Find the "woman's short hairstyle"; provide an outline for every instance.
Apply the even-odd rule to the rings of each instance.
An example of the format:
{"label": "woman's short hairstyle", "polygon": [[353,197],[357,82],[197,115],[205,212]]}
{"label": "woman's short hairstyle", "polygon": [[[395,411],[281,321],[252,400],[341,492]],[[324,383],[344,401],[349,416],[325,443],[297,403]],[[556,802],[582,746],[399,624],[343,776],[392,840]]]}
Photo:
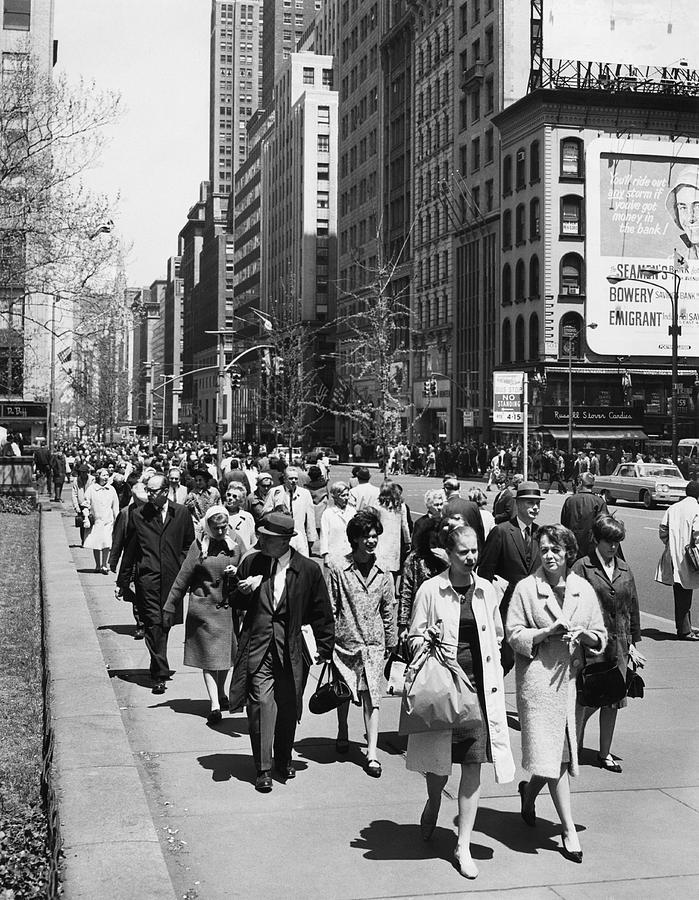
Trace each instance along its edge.
{"label": "woman's short hairstyle", "polygon": [[349,486],[346,482],[340,481],[336,481],[329,486],[329,490],[330,494],[334,497],[340,495],[344,490],[349,490]]}
{"label": "woman's short hairstyle", "polygon": [[378,513],[373,509],[369,507],[365,507],[357,512],[347,524],[346,532],[347,538],[353,550],[356,549],[359,539],[368,535],[372,529],[376,531],[377,535],[382,534],[383,528]]}
{"label": "woman's short hairstyle", "polygon": [[477,536],[475,531],[471,526],[465,525],[458,525],[460,526],[445,529],[445,534],[443,539],[445,548],[449,553],[455,548],[459,539],[463,537],[471,537],[477,540]]}
{"label": "woman's short hairstyle", "polygon": [[387,480],[382,483],[380,488],[378,501],[381,506],[389,509],[396,510],[400,508],[402,500],[402,488],[397,483]]}
{"label": "woman's short hairstyle", "polygon": [[626,535],[624,522],[610,515],[598,515],[592,525],[592,533],[593,537],[596,542],[603,540],[611,542],[620,542],[624,540]]}
{"label": "woman's short hairstyle", "polygon": [[442,500],[446,502],[446,496],[444,490],[440,488],[441,489],[431,489],[427,491],[424,496],[424,502],[427,509],[429,509],[434,503],[434,501],[441,498]]}
{"label": "woman's short hairstyle", "polygon": [[308,476],[311,481],[319,481],[322,477],[321,469],[316,465],[310,465],[307,471]]}
{"label": "woman's short hairstyle", "polygon": [[481,488],[477,487],[472,487],[469,491],[467,499],[475,503],[479,506],[483,506],[487,504],[487,496]]}
{"label": "woman's short hairstyle", "polygon": [[230,482],[226,489],[226,494],[234,492],[238,494],[242,497],[247,497],[247,491],[245,487],[242,483],[238,482]]}
{"label": "woman's short hairstyle", "polygon": [[540,527],[535,534],[535,539],[539,545],[543,537],[546,537],[552,545],[559,547],[565,550],[566,562],[569,567],[573,565],[577,557],[578,545],[574,533],[564,526],[559,524],[552,524]]}
{"label": "woman's short hairstyle", "polygon": [[208,484],[211,480],[212,476],[210,472],[207,468],[203,467],[199,467],[194,470],[193,475],[195,477],[202,477]]}

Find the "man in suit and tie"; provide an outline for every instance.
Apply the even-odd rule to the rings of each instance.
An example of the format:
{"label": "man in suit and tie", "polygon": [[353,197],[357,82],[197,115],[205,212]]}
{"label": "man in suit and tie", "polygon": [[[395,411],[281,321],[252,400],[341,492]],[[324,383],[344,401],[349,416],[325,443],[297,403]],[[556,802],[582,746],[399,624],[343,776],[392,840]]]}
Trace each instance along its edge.
{"label": "man in suit and tie", "polygon": [[179,467],[170,467],[168,474],[168,479],[169,487],[167,496],[169,501],[183,505],[188,493],[187,487],[181,483],[181,471]]}
{"label": "man in suit and tie", "polygon": [[[536,532],[535,521],[539,514],[542,495],[538,483],[529,481],[522,481],[518,486],[515,498],[516,515],[509,521],[497,524],[490,532],[485,542],[478,567],[478,575],[492,582],[496,575],[508,582],[500,606],[503,622],[505,621],[510,600],[517,583],[538,569],[541,563],[538,544],[534,539]],[[503,643],[501,654],[504,669],[507,673],[514,663],[514,656],[509,646]]]}
{"label": "man in suit and tie", "polygon": [[[231,600],[232,607],[246,610],[239,641],[230,691],[229,709],[237,709],[246,701],[252,751],[257,771],[255,789],[263,793],[271,792],[273,784],[271,775],[273,764],[284,781],[295,777],[292,755],[296,726],[301,714],[303,694],[310,663],[331,659],[334,642],[334,618],[322,569],[290,546],[295,533],[293,518],[287,512],[271,512],[262,519],[257,528],[259,551],[253,551],[243,560],[238,570],[239,582]],[[317,646],[316,660],[304,658],[303,625],[311,625]]]}
{"label": "man in suit and tie", "polygon": [[[191,514],[186,507],[168,500],[168,480],[164,474],[153,474],[146,481],[147,502],[133,509],[129,517],[124,554],[120,576],[128,584],[132,579],[135,587],[136,607],[145,630],[145,642],[150,655],[150,673],[153,680],[153,694],[163,694],[170,676],[167,649],[169,629],[163,622],[162,608],[176,577],[194,539],[194,529]],[[179,623],[183,620],[179,609]]]}

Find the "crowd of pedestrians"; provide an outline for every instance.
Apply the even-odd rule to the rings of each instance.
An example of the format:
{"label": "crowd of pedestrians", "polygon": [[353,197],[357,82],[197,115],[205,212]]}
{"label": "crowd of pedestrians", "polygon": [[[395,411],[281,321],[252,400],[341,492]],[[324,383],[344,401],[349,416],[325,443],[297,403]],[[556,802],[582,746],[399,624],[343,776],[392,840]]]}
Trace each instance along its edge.
{"label": "crowd of pedestrians", "polygon": [[[370,470],[359,464],[348,481],[332,481],[324,459],[287,465],[283,456],[239,448],[217,463],[210,447],[172,443],[150,452],[140,445],[61,447],[83,545],[94,551],[96,571],[117,573],[117,596],[133,604],[136,639],[146,639],[153,693],[164,693],[172,675],[167,656],[169,629],[185,620],[184,664],[201,670],[210,705],[207,723],[215,728],[226,710],[247,712],[257,791],[270,793],[275,769],[282,782],[297,776],[292,751],[310,665],[327,662],[346,686],[349,698],[338,706],[335,751],[342,756],[352,751],[347,713],[351,702],[362,707],[365,732],[364,768],[369,777],[381,778],[378,742],[385,661],[402,657],[407,663],[435,640],[473,688],[478,701],[468,727],[439,727],[408,736],[407,768],[426,773],[427,801],[419,820],[423,838],[429,841],[436,826],[446,781],[454,763],[461,767],[456,865],[465,878],[475,878],[479,871],[471,855],[470,838],[478,806],[482,764],[492,764],[498,782],[515,779],[502,679],[514,667],[523,765],[531,777],[518,785],[523,822],[536,828],[536,798],[547,786],[561,821],[561,854],[576,864],[584,855],[573,821],[569,778],[577,775],[585,724],[600,708],[599,766],[614,774],[622,771],[611,750],[617,714],[626,698],[592,708],[581,704],[576,677],[590,659],[605,660],[625,676],[629,666],[641,666],[639,602],[633,574],[619,552],[626,530],[594,492],[594,473],[588,468],[579,472],[579,490],[565,499],[560,522],[538,525],[546,494],[539,482],[513,470],[489,509],[487,492],[474,487],[465,498],[457,473],[446,471],[442,486],[425,492],[425,514],[415,518],[389,472],[373,483]],[[690,619],[692,590],[699,582],[686,563],[685,547],[699,538],[699,487],[690,481],[685,500],[669,509],[659,529],[665,547],[657,578],[674,588],[679,638],[699,641]]]}

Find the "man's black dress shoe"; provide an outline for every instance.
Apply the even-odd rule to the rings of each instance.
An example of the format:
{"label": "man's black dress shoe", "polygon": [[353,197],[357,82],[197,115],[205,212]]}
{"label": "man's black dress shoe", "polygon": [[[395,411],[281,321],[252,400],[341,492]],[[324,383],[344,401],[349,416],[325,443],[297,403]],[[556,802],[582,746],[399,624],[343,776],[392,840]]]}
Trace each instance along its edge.
{"label": "man's black dress shoe", "polygon": [[165,682],[161,680],[162,681],[156,681],[152,689],[152,693],[160,695],[160,694],[164,694],[166,690],[166,686]]}
{"label": "man's black dress shoe", "polygon": [[258,792],[267,793],[272,791],[273,787],[273,783],[270,771],[262,771],[258,773],[255,783],[255,788]]}
{"label": "man's black dress shoe", "polygon": [[275,762],[275,767],[280,776],[287,781],[296,777],[296,771],[294,767],[290,761],[282,764]]}

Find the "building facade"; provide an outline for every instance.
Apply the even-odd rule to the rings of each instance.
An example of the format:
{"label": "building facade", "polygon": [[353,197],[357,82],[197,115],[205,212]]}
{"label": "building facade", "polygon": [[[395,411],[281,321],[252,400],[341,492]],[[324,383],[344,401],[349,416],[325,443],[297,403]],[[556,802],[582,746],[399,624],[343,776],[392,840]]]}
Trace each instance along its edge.
{"label": "building facade", "polygon": [[[588,308],[593,297],[589,290],[588,229],[604,215],[623,217],[634,188],[620,180],[621,187],[600,199],[598,185],[601,176],[585,164],[598,141],[608,139],[619,154],[639,141],[653,157],[676,156],[678,145],[689,149],[699,141],[699,120],[694,93],[684,94],[679,84],[671,91],[641,92],[628,83],[611,88],[604,78],[586,88],[562,87],[536,90],[496,117],[502,140],[502,257],[498,369],[526,369],[536,385],[531,427],[547,439],[567,445],[569,401],[575,419],[595,420],[588,412],[596,409],[602,427],[574,427],[574,446],[637,446],[642,441],[669,442],[670,359],[636,354],[632,338],[618,340],[618,356],[602,355],[592,350],[600,330],[609,328],[609,316],[589,315]],[[680,437],[696,433],[696,356],[679,355]],[[672,224],[663,203],[652,206],[658,223],[652,227],[667,230]],[[683,168],[670,162],[663,172],[664,184],[654,189],[664,196],[672,185],[673,172]],[[646,249],[636,236],[642,255],[652,257],[656,234],[649,226]],[[633,222],[617,229],[630,236],[643,233]],[[605,421],[603,410],[626,411]],[[669,307],[668,298],[657,290],[658,304]],[[618,163],[604,162],[604,171]],[[687,250],[678,239],[679,254]],[[673,267],[671,250],[666,266]],[[610,298],[617,296],[605,285]]]}

